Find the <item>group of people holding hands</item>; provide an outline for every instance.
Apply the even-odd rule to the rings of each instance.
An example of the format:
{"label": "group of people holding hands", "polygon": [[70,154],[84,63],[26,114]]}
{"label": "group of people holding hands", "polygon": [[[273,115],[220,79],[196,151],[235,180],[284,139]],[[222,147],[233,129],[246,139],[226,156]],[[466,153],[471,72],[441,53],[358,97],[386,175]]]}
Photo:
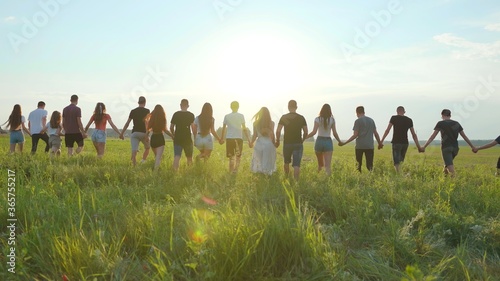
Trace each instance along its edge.
{"label": "group of people holding hands", "polygon": [[[367,170],[373,171],[374,147],[374,137],[378,144],[378,149],[383,149],[384,140],[393,128],[392,153],[395,169],[398,173],[409,146],[408,133],[409,130],[420,153],[441,133],[441,148],[444,165],[444,173],[455,176],[453,161],[459,152],[458,135],[462,137],[474,152],[500,144],[500,136],[486,145],[475,147],[466,135],[458,122],[451,119],[451,111],[445,108],[441,113],[442,120],[437,123],[432,134],[424,145],[420,146],[411,118],[405,116],[405,110],[401,105],[396,109],[396,115],[392,116],[382,138],[378,134],[374,120],[366,115],[363,106],[356,107],[357,118],[354,123],[352,136],[345,141],[340,140],[330,105],[324,104],[315,120],[313,130],[309,132],[305,118],[297,112],[297,103],[294,99],[288,102],[289,113],[282,115],[276,127],[268,108],[262,107],[253,117],[253,132],[252,136],[247,132],[244,115],[238,112],[239,103],[234,100],[231,104],[231,113],[224,116],[222,132],[220,137],[215,129],[215,121],[211,104],[205,103],[198,117],[188,111],[189,103],[186,99],[181,100],[180,110],[174,113],[168,128],[165,110],[160,104],[156,105],[152,111],[146,108],[146,100],[144,96],[139,97],[138,106],[130,112],[128,119],[121,131],[116,127],[102,102],[97,103],[93,113],[87,125],[83,127],[77,95],[72,95],[68,106],[62,112],[54,111],[47,123],[48,112],[44,109],[46,104],[40,100],[36,109],[29,114],[27,128],[25,118],[22,114],[20,105],[16,104],[6,123],[10,132],[10,152],[15,152],[16,143],[22,152],[24,141],[23,131],[32,137],[32,153],[36,152],[39,139],[46,143],[45,152],[51,151],[51,155],[60,155],[63,135],[69,156],[82,151],[87,133],[91,125],[96,124],[91,137],[99,159],[104,155],[106,140],[106,131],[107,123],[123,140],[131,121],[133,125],[130,136],[132,165],[136,165],[140,142],[144,148],[141,163],[145,162],[151,148],[155,156],[155,169],[159,168],[165,146],[164,133],[173,139],[174,149],[173,169],[178,170],[183,150],[188,164],[192,164],[194,146],[201,152],[195,158],[208,160],[213,149],[213,139],[222,144],[226,143],[226,155],[229,160],[229,171],[235,173],[239,168],[243,146],[243,137],[247,138],[249,147],[253,149],[251,168],[252,172],[270,175],[276,171],[276,150],[280,145],[283,130],[283,153],[285,174],[289,174],[291,163],[294,178],[299,179],[303,149],[303,142],[317,134],[314,147],[319,171],[324,170],[330,176],[333,147],[332,134],[340,147],[355,140],[355,154],[357,165],[357,170],[361,172],[364,154]],[[500,157],[497,164],[497,175],[500,175]]]}

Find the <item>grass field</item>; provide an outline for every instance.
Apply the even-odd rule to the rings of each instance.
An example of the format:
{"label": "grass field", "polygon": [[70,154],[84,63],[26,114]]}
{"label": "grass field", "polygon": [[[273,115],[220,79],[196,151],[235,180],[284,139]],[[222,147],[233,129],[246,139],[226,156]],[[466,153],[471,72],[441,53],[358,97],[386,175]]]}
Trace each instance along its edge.
{"label": "grass field", "polygon": [[[297,183],[285,177],[282,171],[282,158],[278,156],[278,172],[272,176],[253,175],[250,171],[251,148],[245,147],[242,165],[237,175],[228,175],[224,147],[217,145],[210,161],[187,167],[183,158],[179,173],[172,172],[172,143],[168,143],[160,171],[152,171],[154,161],[151,153],[147,163],[134,167],[130,165],[129,141],[110,139],[104,159],[98,160],[91,142],[87,140],[83,154],[70,158],[65,155],[55,160],[40,152],[34,156],[29,155],[31,140],[27,140],[24,154],[8,155],[8,138],[0,137],[1,196],[0,215],[2,254],[0,258],[0,280],[500,280],[500,178],[494,176],[496,162],[500,153],[499,147],[473,154],[468,147],[462,147],[455,163],[458,176],[453,179],[443,176],[439,147],[429,147],[424,155],[411,147],[401,175],[393,174],[390,145],[375,153],[375,168],[373,173],[355,171],[354,146],[334,147],[332,175],[318,174],[312,143],[306,143],[301,178]],[[8,272],[11,267],[12,251],[15,255],[15,273]],[[8,191],[8,185],[14,182],[10,177],[15,179],[15,190]],[[7,228],[15,217],[15,230]]]}

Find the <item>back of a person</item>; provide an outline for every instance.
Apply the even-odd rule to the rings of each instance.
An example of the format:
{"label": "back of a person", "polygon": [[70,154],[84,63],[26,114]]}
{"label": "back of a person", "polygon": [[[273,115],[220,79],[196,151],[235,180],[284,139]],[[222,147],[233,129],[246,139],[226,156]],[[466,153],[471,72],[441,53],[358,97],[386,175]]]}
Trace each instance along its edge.
{"label": "back of a person", "polygon": [[304,117],[301,115],[296,113],[290,112],[290,113],[283,115],[280,120],[280,124],[282,124],[284,129],[284,144],[291,144],[302,143],[302,139],[301,132],[302,128],[306,125]]}
{"label": "back of a person", "polygon": [[395,115],[391,118],[390,122],[394,127],[393,137],[391,143],[400,144],[408,144],[408,131],[413,125],[412,119],[406,116],[400,115]]}
{"label": "back of a person", "polygon": [[178,111],[174,113],[170,124],[175,124],[175,133],[174,144],[180,144],[191,140],[191,136],[190,127],[194,120],[195,119],[194,114],[188,111]]}
{"label": "back of a person", "polygon": [[224,124],[227,125],[227,129],[226,138],[229,139],[242,139],[243,135],[242,126],[245,122],[243,114],[237,112],[233,112],[231,113],[226,115],[224,119]]}
{"label": "back of a person", "polygon": [[80,131],[77,119],[79,117],[81,117],[81,112],[80,108],[73,104],[70,105],[64,108],[63,113],[63,123],[64,129],[66,134],[75,134],[80,133]]}
{"label": "back of a person", "polygon": [[[104,131],[106,130],[106,126],[107,122],[110,118],[110,115],[108,114],[104,114],[99,122],[95,121],[95,125],[96,129]],[[96,118],[95,114],[94,116],[94,120]]]}
{"label": "back of a person", "polygon": [[358,118],[355,122],[355,127],[357,123],[358,135],[358,136],[356,140],[356,149],[374,149],[374,143],[373,138],[375,129],[376,129],[374,121],[370,117],[364,116]]}
{"label": "back of a person", "polygon": [[441,141],[442,147],[448,147],[452,146],[454,147],[458,147],[458,138],[459,132],[463,130],[463,129],[460,124],[456,121],[449,119],[448,120],[444,120],[437,122],[439,123],[435,126],[440,130],[441,136]]}
{"label": "back of a person", "polygon": [[321,117],[318,117],[314,120],[319,124],[318,131],[318,137],[331,137],[331,130],[333,126],[335,123],[335,121],[333,117],[330,117],[327,119],[326,126],[325,128],[325,121],[324,123],[325,118]]}
{"label": "back of a person", "polygon": [[133,121],[133,125],[132,132],[140,132],[145,133],[146,131],[145,121],[144,120],[146,116],[150,113],[150,110],[144,107],[138,107],[134,109],[133,109],[130,114],[130,119],[134,120]]}
{"label": "back of a person", "polygon": [[43,128],[42,119],[48,115],[48,113],[45,109],[38,108],[29,113],[28,120],[30,123],[30,133],[33,134],[39,134]]}

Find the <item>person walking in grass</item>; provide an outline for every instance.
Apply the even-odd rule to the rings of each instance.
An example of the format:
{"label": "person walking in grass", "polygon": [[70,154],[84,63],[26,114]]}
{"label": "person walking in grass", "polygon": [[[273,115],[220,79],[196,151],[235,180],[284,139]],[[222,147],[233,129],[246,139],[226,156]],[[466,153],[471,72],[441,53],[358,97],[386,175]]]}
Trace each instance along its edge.
{"label": "person walking in grass", "polygon": [[200,152],[200,153],[196,158],[197,160],[201,159],[208,160],[210,156],[213,149],[213,144],[212,135],[216,138],[219,143],[222,144],[222,139],[218,135],[214,127],[215,120],[213,117],[213,111],[212,107],[210,103],[205,103],[202,108],[201,114],[197,116],[194,121],[193,131],[197,133],[195,139],[195,145]]}
{"label": "person walking in grass", "polygon": [[67,147],[69,156],[72,156],[74,151],[73,150],[75,142],[78,146],[76,150],[76,154],[80,153],[83,149],[84,145],[84,140],[87,136],[84,129],[83,125],[81,121],[81,109],[77,106],[78,102],[78,95],[72,95],[70,100],[71,104],[64,108],[62,113],[63,123],[63,129],[65,133],[65,146]]}
{"label": "person walking in grass", "polygon": [[365,115],[365,111],[363,106],[358,106],[356,109],[357,120],[355,122],[353,128],[353,135],[349,139],[344,142],[339,143],[339,146],[342,146],[354,140],[356,140],[355,152],[357,165],[357,170],[361,172],[362,163],[363,159],[363,155],[365,155],[366,161],[366,166],[369,171],[373,171],[374,151],[374,142],[373,138],[375,135],[375,138],[378,143],[378,149],[382,149],[383,145],[377,132],[375,123],[373,119]]}
{"label": "person walking in grass", "polygon": [[191,133],[191,129],[195,133],[194,127],[193,123],[195,118],[194,114],[188,111],[189,103],[187,99],[182,99],[180,105],[181,110],[174,113],[171,120],[170,126],[170,130],[174,137],[174,154],[173,169],[178,171],[181,156],[183,150],[186,157],[188,166],[192,164],[193,148],[193,143]]}
{"label": "person walking in grass", "polygon": [[173,136],[167,128],[167,123],[166,114],[163,107],[161,105],[157,104],[153,110],[146,118],[146,137],[149,137],[150,132],[152,132],[150,143],[152,149],[155,156],[155,160],[154,169],[158,169],[160,165],[165,146],[165,139],[163,133],[164,133],[173,138]]}
{"label": "person walking in grass", "polygon": [[[480,150],[487,149],[495,146],[499,144],[500,144],[500,137],[499,135],[496,139],[489,143],[478,147],[474,147],[473,150],[474,153],[476,153]],[[495,175],[498,176],[500,176],[500,156],[497,163],[497,171]]]}
{"label": "person walking in grass", "polygon": [[407,150],[409,146],[408,135],[408,130],[410,130],[413,139],[419,152],[421,148],[419,143],[418,138],[413,127],[413,122],[411,118],[405,116],[405,110],[403,106],[398,106],[396,111],[397,115],[392,116],[381,140],[382,144],[389,133],[394,126],[394,130],[392,140],[392,149],[393,161],[396,172],[399,173],[401,163],[404,162]]}
{"label": "person walking in grass", "polygon": [[260,173],[270,175],[276,171],[276,152],[274,130],[275,125],[271,118],[270,112],[267,107],[262,107],[257,114],[254,115],[253,120],[254,120],[253,127],[253,135],[250,143],[250,147],[254,147],[251,165],[251,171],[254,173]]}
{"label": "person walking in grass", "polygon": [[318,117],[314,121],[314,127],[313,129],[306,138],[312,137],[318,133],[314,148],[318,163],[318,172],[324,169],[327,175],[331,175],[331,164],[333,149],[333,142],[331,136],[332,132],[336,140],[340,143],[341,141],[336,130],[335,120],[332,113],[331,108],[329,104],[324,104],[321,109]]}
{"label": "person walking in grass", "polygon": [[45,152],[49,152],[49,136],[46,134],[41,132],[44,126],[46,125],[48,112],[44,109],[46,104],[42,101],[39,101],[36,109],[31,112],[28,117],[28,127],[30,131],[32,139],[32,143],[31,154],[35,154],[37,150],[37,146],[40,139],[45,142],[46,146],[45,147]]}
{"label": "person walking in grass", "polygon": [[101,102],[97,102],[94,112],[87,124],[84,130],[86,134],[88,130],[92,123],[95,123],[95,129],[92,134],[91,138],[94,146],[96,150],[98,158],[102,158],[104,154],[105,150],[106,141],[107,137],[106,128],[108,122],[113,129],[119,136],[120,132],[113,122],[110,115],[106,113],[106,106]]}
{"label": "person walking in grass", "polygon": [[59,111],[54,111],[51,115],[50,121],[43,127],[42,131],[49,136],[48,141],[50,149],[51,147],[50,156],[60,156],[61,150],[61,136],[63,136],[62,125],[61,126],[62,116]]}
{"label": "person walking in grass", "polygon": [[136,157],[139,150],[139,146],[142,141],[144,147],[144,151],[142,157],[141,163],[144,163],[146,160],[150,150],[150,144],[149,139],[146,135],[146,130],[145,119],[151,111],[145,107],[146,103],[146,98],[140,95],[138,102],[138,107],[132,110],[129,115],[128,119],[123,128],[120,134],[119,138],[123,140],[124,139],[124,135],[131,121],[133,121],[133,126],[132,131],[130,136],[131,148],[131,160],[133,165],[136,166]]}
{"label": "person walking in grass", "polygon": [[294,179],[298,181],[300,174],[300,169],[303,152],[303,143],[308,134],[308,130],[306,121],[304,117],[296,112],[298,107],[296,100],[289,100],[288,107],[289,112],[281,117],[277,126],[275,146],[279,147],[282,128],[284,131],[283,152],[284,164],[284,171],[287,176],[289,175],[290,163],[291,163],[294,170]]}
{"label": "person walking in grass", "polygon": [[229,172],[236,173],[238,169],[241,159],[243,144],[243,133],[249,143],[250,141],[250,137],[245,125],[245,119],[243,114],[239,113],[238,114],[239,104],[237,101],[233,101],[230,105],[232,112],[224,116],[222,134],[220,143],[223,144],[225,139],[226,145],[226,155],[229,159]]}
{"label": "person walking in grass", "polygon": [[437,123],[432,134],[428,140],[425,144],[420,150],[420,152],[425,152],[426,147],[431,144],[434,139],[439,132],[441,135],[441,146],[442,156],[444,163],[444,168],[443,172],[447,175],[449,174],[452,178],[456,174],[453,162],[459,151],[458,139],[458,135],[461,135],[462,137],[471,148],[474,149],[473,145],[464,132],[462,126],[458,122],[451,119],[451,111],[448,109],[442,109],[441,116],[442,120]]}
{"label": "person walking in grass", "polygon": [[10,153],[14,153],[17,144],[21,153],[22,153],[25,140],[24,136],[23,131],[27,133],[27,134],[31,136],[30,132],[25,125],[25,121],[26,122],[25,118],[22,114],[21,106],[17,103],[13,108],[13,109],[7,121],[3,125],[7,124],[10,132]]}

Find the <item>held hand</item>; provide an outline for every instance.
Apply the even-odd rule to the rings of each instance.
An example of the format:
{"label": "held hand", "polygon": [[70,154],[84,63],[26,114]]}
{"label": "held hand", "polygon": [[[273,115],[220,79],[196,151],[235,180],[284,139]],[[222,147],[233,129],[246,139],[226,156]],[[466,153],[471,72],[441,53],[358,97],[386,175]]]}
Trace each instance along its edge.
{"label": "held hand", "polygon": [[382,149],[384,145],[382,143],[378,145],[378,150]]}
{"label": "held hand", "polygon": [[480,150],[478,148],[474,146],[473,148],[472,146],[472,152],[475,153],[476,153]]}
{"label": "held hand", "polygon": [[425,151],[425,147],[422,147],[418,149],[419,151],[419,153],[424,153]]}
{"label": "held hand", "polygon": [[248,145],[249,143],[249,148],[253,148],[254,145],[253,142],[249,142]]}
{"label": "held hand", "polygon": [[278,148],[280,144],[280,141],[278,140],[276,140],[274,144],[276,148]]}
{"label": "held hand", "polygon": [[219,142],[220,145],[224,144],[225,141],[222,139],[220,139]]}
{"label": "held hand", "polygon": [[119,138],[122,140],[124,140],[124,138],[123,134],[120,134]]}
{"label": "held hand", "polygon": [[344,143],[342,142],[338,142],[338,145],[339,147],[344,145]]}

